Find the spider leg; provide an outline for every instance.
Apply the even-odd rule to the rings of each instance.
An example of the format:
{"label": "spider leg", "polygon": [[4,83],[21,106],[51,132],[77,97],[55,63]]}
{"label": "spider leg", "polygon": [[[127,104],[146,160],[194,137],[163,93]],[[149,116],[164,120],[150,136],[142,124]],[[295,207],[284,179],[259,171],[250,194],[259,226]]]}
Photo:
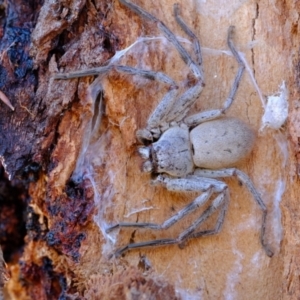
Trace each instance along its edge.
{"label": "spider leg", "polygon": [[180,15],[180,7],[177,2],[174,6],[174,11],[175,19],[180,26],[183,31],[190,37],[193,43],[193,46],[196,57],[196,61],[199,66],[199,69],[201,73],[201,83],[196,83],[195,87],[190,88],[187,92],[182,95],[176,102],[176,106],[174,108],[170,113],[166,121],[168,124],[172,121],[181,121],[188,112],[192,106],[199,96],[202,90],[201,86],[204,87],[204,75],[202,67],[202,55],[200,43],[198,39],[194,33],[186,24],[183,20]]}
{"label": "spider leg", "polygon": [[266,233],[266,225],[267,209],[260,195],[254,186],[250,178],[243,172],[235,168],[228,168],[226,169],[216,170],[198,169],[195,171],[195,175],[203,176],[211,178],[218,178],[231,177],[235,176],[246,186],[253,196],[263,213],[262,220],[262,224],[260,237],[261,243],[266,253],[270,258],[274,254],[267,242],[265,237]]}
{"label": "spider leg", "polygon": [[[201,67],[198,63],[202,61],[200,47],[199,41],[195,42],[197,38],[181,19],[179,16],[179,11],[178,4],[175,8],[175,17],[178,23],[181,27],[194,41],[194,45],[197,44],[195,51],[198,57],[195,63],[185,48],[180,43],[172,31],[161,21],[135,4],[132,3],[126,0],[118,0],[123,4],[143,18],[154,22],[167,39],[172,43],[180,55],[182,59],[192,71],[195,78],[194,85],[190,88],[172,104],[167,106],[169,110],[162,110],[159,106],[152,114],[149,118],[147,124],[147,130],[151,131],[153,129],[161,127],[165,124],[174,121],[181,121],[186,115],[191,106],[193,105],[199,96],[203,88],[204,84],[203,72]],[[173,108],[169,111],[170,106]]]}
{"label": "spider leg", "polygon": [[228,30],[227,44],[236,60],[237,60],[239,67],[234,82],[232,86],[228,97],[225,102],[223,110],[223,113],[228,110],[231,105],[233,101],[237,91],[243,74],[245,69],[245,65],[240,55],[236,49],[233,42],[233,32],[235,28],[234,26],[230,26]]}
{"label": "spider leg", "polygon": [[[200,67],[201,68],[202,64],[202,55],[200,43],[198,39],[192,30],[189,28],[181,17],[180,14],[180,5],[177,3],[175,3],[173,7],[174,7],[174,12],[175,18],[177,22],[185,33],[190,37],[193,43],[194,51],[196,55],[196,60],[198,64]],[[202,74],[202,79],[204,76],[202,72]],[[202,71],[203,73],[202,69],[199,69]]]}
{"label": "spider leg", "polygon": [[112,226],[106,229],[106,233],[108,233],[118,228],[124,227],[135,228],[142,228],[147,229],[162,230],[167,229],[186,216],[207,202],[211,196],[214,190],[211,187],[207,192],[205,192],[199,196],[193,201],[186,206],[170,218],[161,224],[149,223],[140,223],[122,222]]}
{"label": "spider leg", "polygon": [[118,72],[125,73],[132,75],[138,75],[152,80],[156,80],[169,85],[169,89],[160,102],[157,106],[155,110],[149,118],[147,122],[147,128],[142,130],[137,130],[137,137],[140,141],[147,140],[151,140],[158,135],[160,131],[156,129],[161,125],[162,125],[162,121],[169,112],[173,106],[176,100],[176,97],[178,93],[178,87],[175,81],[174,81],[164,73],[139,69],[125,66],[117,66],[115,67]]}
{"label": "spider leg", "polygon": [[[61,79],[63,80],[88,76],[93,76],[98,75],[98,77],[92,84],[89,91],[91,96],[94,103],[97,96],[102,88],[101,81],[104,75],[112,70],[125,74],[130,75],[135,75],[143,77],[151,80],[155,80],[168,85],[169,89],[155,110],[155,118],[162,119],[168,114],[176,99],[178,87],[174,80],[165,74],[161,72],[140,69],[128,66],[118,65],[108,65],[106,66],[84,70],[66,73],[59,73],[54,75],[54,79]],[[152,140],[152,133],[148,130],[139,130],[137,133],[138,138],[140,141],[147,140]],[[152,129],[159,126],[151,126]],[[149,119],[151,123],[151,116]],[[156,123],[151,125],[157,125]]]}
{"label": "spider leg", "polygon": [[217,193],[221,192],[227,188],[226,184],[220,181],[214,179],[195,176],[191,175],[186,178],[172,178],[166,175],[158,175],[154,181],[153,179],[153,184],[165,186],[168,190],[173,191],[187,191],[204,192],[200,195],[196,199],[163,223],[164,224],[146,223],[140,223],[122,222],[114,225],[107,228],[106,231],[108,233],[118,228],[124,227],[139,228],[145,228],[157,230],[166,229],[170,227],[177,222],[193,211],[207,202],[213,193]]}
{"label": "spider leg", "polygon": [[161,185],[165,187],[170,191],[182,191],[193,192],[206,191],[213,187],[215,193],[219,193],[225,190],[227,186],[224,182],[211,178],[203,177],[193,174],[186,177],[180,178],[175,178],[165,174],[159,174],[152,182],[153,185]]}
{"label": "spider leg", "polygon": [[144,77],[151,80],[156,80],[166,84],[170,85],[170,88],[178,88],[176,84],[170,77],[163,73],[154,71],[140,69],[128,66],[118,65],[107,65],[109,66],[104,66],[90,69],[77,71],[66,73],[58,73],[54,75],[54,79],[60,79],[65,80],[69,79],[90,76],[95,76],[107,74],[109,72],[113,69],[120,73],[131,75],[136,75]]}
{"label": "spider leg", "polygon": [[[165,74],[161,72],[157,72],[153,71],[140,69],[132,67],[120,65],[109,65],[96,68],[66,73],[59,73],[54,75],[54,79],[61,79],[63,80],[88,76],[94,76],[98,75],[98,77],[93,83],[92,89],[96,92],[98,84],[99,88],[97,95],[92,95],[93,102],[94,101],[102,88],[101,82],[103,75],[113,70],[114,70],[120,73],[131,75],[137,75],[151,80],[155,80],[165,84],[169,85],[169,89],[159,104],[156,108],[155,111],[149,119],[148,124],[151,124],[150,128],[158,128],[157,120],[164,119],[165,115],[169,112],[175,102],[178,91],[178,87],[176,83],[170,77]],[[137,136],[140,141],[147,140],[152,140],[152,132],[148,129],[147,129],[137,131]],[[155,121],[153,122],[153,118]]]}
{"label": "spider leg", "polygon": [[193,127],[201,123],[218,118],[224,114],[230,107],[233,102],[241,80],[243,74],[245,69],[244,63],[240,55],[236,49],[233,42],[233,36],[234,26],[230,26],[228,30],[227,43],[235,59],[237,60],[239,67],[228,97],[225,102],[222,109],[212,110],[201,112],[188,117],[184,121],[189,127]]}
{"label": "spider leg", "polygon": [[57,73],[53,75],[54,80],[55,79],[68,80],[68,79],[84,77],[89,76],[96,76],[108,73],[113,67],[113,65],[109,65],[105,66],[102,66],[100,67],[83,70],[75,71],[67,73]]}
{"label": "spider leg", "polygon": [[[224,201],[224,203],[222,207],[221,208],[216,224],[214,229],[201,231],[200,232],[196,232],[192,234],[191,234],[190,238],[196,238],[204,236],[214,235],[219,233],[221,229],[225,219],[225,217],[227,210],[229,201]],[[230,198],[228,197],[227,197],[228,199]]]}
{"label": "spider leg", "polygon": [[172,31],[161,21],[155,17],[151,14],[147,12],[137,5],[132,3],[132,2],[125,0],[119,0],[122,4],[128,7],[128,8],[136,13],[142,17],[142,18],[150,20],[152,22],[156,23],[157,26],[160,30],[165,36],[174,46],[177,50],[183,60],[191,69],[194,74],[195,78],[202,80],[202,73],[197,63],[195,63],[189,54],[186,50],[180,43]]}
{"label": "spider leg", "polygon": [[129,244],[119,249],[115,252],[113,256],[117,257],[130,250],[135,249],[142,249],[140,248],[159,246],[177,244],[181,245],[188,239],[192,237],[195,230],[206,220],[221,206],[223,205],[220,215],[217,222],[217,227],[220,222],[222,226],[222,217],[224,220],[224,216],[226,211],[228,199],[228,193],[227,189],[226,189],[214,199],[212,203],[201,215],[192,225],[183,232],[175,239],[160,239],[149,241],[139,243],[135,243]]}
{"label": "spider leg", "polygon": [[[184,244],[187,240],[187,239],[200,237],[201,236],[206,236],[215,234],[219,233],[223,225],[228,206],[229,200],[229,194],[228,189],[227,189],[223,191],[203,213],[200,217],[200,218],[195,221],[187,230],[180,234],[179,239],[181,240],[180,245],[184,245]],[[204,231],[196,232],[195,231],[199,226],[215,212],[219,207],[221,207],[217,221],[215,226],[213,229]]]}
{"label": "spider leg", "polygon": [[161,224],[149,223],[137,223],[121,222],[106,229],[107,234],[108,233],[118,228],[125,227],[151,229],[157,230],[166,229],[170,227],[183,218],[207,202],[213,193],[221,193],[213,202],[211,206],[203,213],[199,219],[176,239],[161,239],[157,241],[144,242],[140,243],[130,244],[117,251],[117,255],[125,252],[130,249],[144,247],[178,243],[181,244],[193,233],[195,229],[211,215],[219,205],[219,201],[223,200],[228,193],[226,184],[220,181],[214,179],[190,175],[185,178],[176,178],[166,175],[158,175],[154,182],[154,184],[164,185],[170,191],[199,191],[204,192],[192,202],[185,207],[170,218]]}
{"label": "spider leg", "polygon": [[147,140],[152,140],[156,129],[162,124],[161,120],[163,120],[169,112],[174,104],[178,91],[178,87],[175,81],[165,74],[161,72],[140,69],[132,67],[120,65],[109,65],[90,69],[77,71],[66,73],[58,73],[54,75],[54,79],[61,79],[63,80],[88,76],[94,76],[98,75],[100,77],[95,80],[94,89],[96,88],[96,85],[102,86],[101,81],[103,75],[113,70],[123,74],[140,76],[151,80],[155,80],[168,85],[169,87],[167,92],[150,117],[149,117],[147,129],[142,130],[138,130],[137,136],[140,141]]}
{"label": "spider leg", "polygon": [[171,110],[166,116],[166,117],[163,121],[164,123],[179,122],[183,120],[187,114],[190,109],[199,97],[199,96],[203,89],[203,85],[198,82],[192,87],[187,90],[179,97],[178,98],[174,104]]}

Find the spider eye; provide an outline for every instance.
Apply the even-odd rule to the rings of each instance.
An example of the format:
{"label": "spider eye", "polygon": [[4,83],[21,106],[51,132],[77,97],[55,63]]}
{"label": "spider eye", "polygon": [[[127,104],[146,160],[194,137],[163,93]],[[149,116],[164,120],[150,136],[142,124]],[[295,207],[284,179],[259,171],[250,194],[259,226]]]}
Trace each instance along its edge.
{"label": "spider eye", "polygon": [[153,169],[153,165],[150,161],[146,161],[143,165],[142,167],[142,171],[146,173],[151,173]]}
{"label": "spider eye", "polygon": [[151,132],[146,129],[141,129],[143,130],[138,130],[136,133],[137,138],[139,142],[145,145],[149,145],[152,141],[153,140],[153,136],[152,136]]}
{"label": "spider eye", "polygon": [[150,158],[150,151],[149,147],[140,147],[138,150],[138,152],[143,159],[145,159],[145,160]]}

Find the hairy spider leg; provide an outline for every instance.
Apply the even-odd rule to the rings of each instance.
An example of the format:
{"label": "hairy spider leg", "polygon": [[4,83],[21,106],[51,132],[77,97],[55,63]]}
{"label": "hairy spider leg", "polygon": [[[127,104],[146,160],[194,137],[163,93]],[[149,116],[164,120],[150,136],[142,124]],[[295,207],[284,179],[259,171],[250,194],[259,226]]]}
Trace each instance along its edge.
{"label": "hairy spider leg", "polygon": [[203,79],[204,77],[203,70],[201,69],[202,65],[202,53],[200,43],[198,39],[192,30],[189,28],[181,17],[180,14],[180,7],[178,3],[175,3],[174,6],[174,12],[175,18],[177,22],[180,26],[183,31],[189,36],[193,43],[194,51],[196,56],[196,60],[198,64],[200,66],[200,70],[202,73],[201,75]]}
{"label": "hairy spider leg", "polygon": [[233,38],[234,26],[230,26],[228,30],[227,42],[228,46],[232,53],[235,59],[237,60],[239,67],[228,97],[224,103],[223,108],[214,110],[210,110],[198,113],[185,118],[184,120],[185,124],[189,127],[194,127],[204,122],[218,118],[225,114],[225,113],[230,107],[233,102],[241,80],[243,74],[245,69],[244,63],[239,53],[236,49],[233,42]]}
{"label": "hairy spider leg", "polygon": [[[243,172],[238,169],[234,168],[226,168],[218,170],[200,169],[196,169],[194,174],[200,176],[200,178],[205,177],[214,178],[223,178],[236,176],[248,189],[261,210],[263,215],[262,218],[262,224],[260,236],[260,240],[263,247],[266,253],[270,257],[272,257],[274,253],[270,248],[266,240],[266,225],[267,209],[260,195],[254,186],[250,178]],[[195,237],[201,236],[201,233],[195,233]]]}
{"label": "hairy spider leg", "polygon": [[154,240],[138,243],[132,243],[125,246],[119,249],[115,252],[113,256],[117,257],[130,250],[135,249],[139,249],[147,247],[151,247],[167,245],[177,244],[181,246],[190,238],[192,238],[195,231],[199,226],[213,214],[216,210],[220,208],[220,210],[216,224],[214,229],[210,231],[217,233],[219,232],[223,224],[228,205],[229,199],[228,190],[226,186],[226,189],[221,192],[213,201],[211,205],[201,214],[199,218],[195,220],[191,226],[190,226],[184,231],[175,239],[160,239]]}
{"label": "hairy spider leg", "polygon": [[[192,71],[196,81],[194,85],[190,88],[180,97],[175,102],[173,98],[171,105],[162,105],[160,103],[150,116],[147,122],[147,130],[151,131],[152,130],[156,131],[157,128],[162,127],[167,123],[180,119],[182,120],[186,115],[191,106],[193,105],[199,96],[203,89],[204,83],[203,72],[201,67],[198,62],[202,62],[202,59],[199,40],[195,43],[198,45],[194,47],[197,57],[197,62],[195,62],[185,48],[180,43],[174,34],[166,25],[151,14],[147,12],[140,7],[126,0],[118,0],[124,5],[145,19],[147,19],[156,24],[159,29],[164,35],[174,46],[180,55],[182,59]],[[177,4],[174,9],[175,13],[175,19],[184,31],[191,37],[192,36],[193,40],[197,38],[181,19],[179,16],[179,9]]]}
{"label": "hairy spider leg", "polygon": [[[224,182],[209,178],[201,177],[190,175],[185,178],[175,178],[165,175],[159,175],[153,182],[156,184],[164,185],[169,191],[199,191],[203,192],[201,195],[167,220],[161,224],[149,223],[139,223],[121,222],[106,229],[107,234],[108,233],[118,228],[138,228],[160,230],[167,229],[203,205],[210,199],[213,193],[218,193],[224,196],[216,197],[209,209],[208,209],[186,230],[176,239],[163,239],[163,241],[167,240],[174,244],[181,244],[193,234],[196,228],[210,216],[223,202],[225,198],[225,196],[228,197],[227,192],[227,186]],[[161,242],[162,240],[157,240],[158,244],[154,241],[132,244],[123,247],[121,252],[123,253],[132,248],[140,248],[139,245],[144,245],[141,247],[164,245]],[[219,231],[223,223],[227,205],[222,208],[217,221],[216,229],[214,229],[215,233]],[[118,249],[116,253],[120,254]]]}

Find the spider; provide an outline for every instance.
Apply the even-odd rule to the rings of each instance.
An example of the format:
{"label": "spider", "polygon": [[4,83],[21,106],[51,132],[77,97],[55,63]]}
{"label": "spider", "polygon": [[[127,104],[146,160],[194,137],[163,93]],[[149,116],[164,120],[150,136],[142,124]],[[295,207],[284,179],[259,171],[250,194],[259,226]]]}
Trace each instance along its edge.
{"label": "spider", "polygon": [[[154,230],[167,229],[205,203],[212,198],[212,202],[196,220],[176,238],[159,239],[137,243],[130,243],[114,252],[114,256],[118,256],[132,249],[155,246],[177,244],[182,246],[188,239],[211,235],[219,233],[224,222],[229,200],[229,193],[227,184],[219,179],[234,176],[247,187],[262,211],[262,224],[260,236],[261,243],[267,255],[271,257],[273,253],[266,241],[265,234],[265,226],[267,214],[267,209],[260,195],[254,186],[251,180],[245,173],[234,167],[239,162],[245,159],[251,153],[255,139],[255,134],[245,123],[236,118],[230,118],[225,116],[226,111],[230,108],[235,96],[245,68],[244,63],[234,45],[233,40],[234,26],[230,26],[228,31],[227,44],[239,66],[236,76],[227,99],[221,109],[210,110],[187,116],[190,109],[198,98],[204,86],[204,79],[202,67],[202,57],[200,44],[196,36],[181,18],[178,4],[174,4],[174,14],[177,22],[181,28],[193,42],[195,61],[180,43],[172,31],[161,21],[135,4],[127,0],[118,0],[124,5],[144,19],[156,24],[165,37],[171,42],[192,72],[194,79],[193,84],[182,94],[178,96],[178,86],[170,77],[161,72],[149,71],[121,65],[108,64],[102,67],[70,73],[62,73],[54,75],[56,79],[65,79],[93,75],[102,75],[113,69],[121,73],[141,76],[170,85],[168,91],[148,119],[146,127],[137,131],[137,139],[144,145],[137,149],[144,161],[142,171],[153,174],[153,183],[164,186],[168,191],[187,191],[202,192],[198,197],[170,218],[161,224],[149,223],[136,223],[122,222],[111,226],[106,229],[107,233],[122,227],[155,229]],[[220,210],[215,227],[209,230],[197,231],[201,224],[211,216],[216,210]],[[94,97],[97,92],[94,84]]]}

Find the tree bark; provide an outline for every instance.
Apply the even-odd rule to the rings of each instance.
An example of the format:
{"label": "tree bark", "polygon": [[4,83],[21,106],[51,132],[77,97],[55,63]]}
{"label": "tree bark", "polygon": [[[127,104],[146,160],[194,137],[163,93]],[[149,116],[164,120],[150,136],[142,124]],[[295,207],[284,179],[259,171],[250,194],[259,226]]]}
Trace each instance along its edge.
{"label": "tree bark", "polygon": [[[299,79],[299,4],[296,0],[275,1],[179,1],[182,17],[199,38],[203,52],[204,90],[190,113],[221,108],[228,95],[238,67],[237,62],[228,52],[226,41],[229,25],[235,25],[234,43],[244,56],[248,66],[232,106],[226,115],[240,118],[258,133],[255,147],[248,160],[237,166],[250,176],[268,208],[266,235],[274,253],[273,257],[268,257],[260,244],[261,210],[247,189],[234,178],[224,180],[230,189],[230,203],[222,230],[219,234],[188,241],[182,250],[176,245],[130,251],[120,258],[108,258],[113,251],[129,243],[178,236],[200,213],[201,209],[164,232],[147,230],[123,229],[109,236],[105,232],[106,226],[120,222],[142,222],[161,223],[194,199],[197,194],[171,192],[162,187],[151,185],[150,175],[141,172],[142,161],[137,152],[136,130],[145,127],[147,119],[169,88],[161,83],[112,71],[99,77],[91,76],[67,80],[55,80],[53,76],[58,72],[63,73],[103,66],[110,58],[118,59],[113,63],[164,72],[178,83],[181,89],[191,83],[191,73],[169,41],[164,40],[155,23],[144,20],[117,1],[98,1],[72,0],[56,3],[46,0],[40,8],[36,7],[31,13],[39,16],[31,34],[30,54],[33,60],[27,80],[16,78],[16,65],[9,77],[16,81],[19,100],[14,94],[7,80],[3,90],[15,108],[14,113],[2,105],[3,117],[1,128],[0,154],[10,178],[21,178],[31,198],[27,208],[25,245],[22,252],[13,257],[4,251],[11,277],[5,288],[8,299],[47,299],[134,299],[132,295],[135,290],[140,298],[153,296],[157,299],[184,299],[190,296],[196,299],[299,299],[300,289],[298,259],[300,232],[298,196],[299,190],[299,130],[298,101],[300,90]],[[270,96],[278,97],[284,81],[288,91],[289,118],[281,129],[262,128],[263,103]],[[182,44],[192,54],[191,43],[175,21],[172,1],[164,0],[157,2],[137,0],[133,2],[164,22],[181,40]],[[204,224],[204,229],[211,229],[217,220],[215,215]],[[123,55],[120,51],[133,45],[140,37],[157,37],[138,42]],[[94,103],[90,93],[101,87],[103,91]],[[9,67],[9,58],[2,61],[6,71]]]}

